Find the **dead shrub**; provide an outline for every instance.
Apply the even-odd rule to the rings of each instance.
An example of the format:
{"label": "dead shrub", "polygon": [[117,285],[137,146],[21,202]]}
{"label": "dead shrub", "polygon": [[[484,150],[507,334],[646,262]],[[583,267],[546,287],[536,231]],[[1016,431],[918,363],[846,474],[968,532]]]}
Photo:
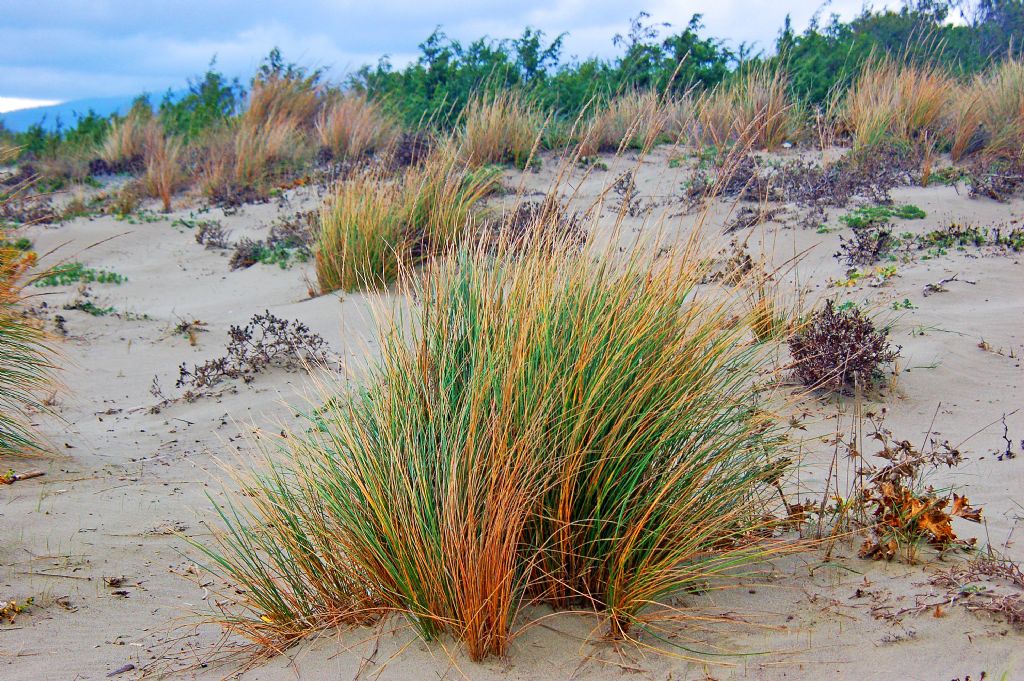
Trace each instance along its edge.
{"label": "dead shrub", "polygon": [[848,387],[869,388],[878,381],[883,367],[896,359],[900,348],[889,343],[886,329],[879,329],[858,309],[836,310],[832,300],[827,300],[824,309],[815,313],[806,325],[789,339],[789,348],[793,359],[796,378],[809,387],[831,390],[841,390]]}

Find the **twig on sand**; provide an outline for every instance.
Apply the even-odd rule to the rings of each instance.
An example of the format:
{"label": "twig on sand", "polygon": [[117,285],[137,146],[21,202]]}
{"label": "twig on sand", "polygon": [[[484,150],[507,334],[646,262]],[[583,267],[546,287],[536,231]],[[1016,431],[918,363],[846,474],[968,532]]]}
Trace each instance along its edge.
{"label": "twig on sand", "polygon": [[0,484],[12,484],[16,482],[38,477],[45,475],[45,471],[39,470],[34,470],[23,473],[15,473],[12,471],[6,474],[0,475]]}
{"label": "twig on sand", "polygon": [[972,285],[976,285],[978,282],[965,279],[959,279],[959,272],[951,277],[943,279],[936,283],[930,283],[925,286],[923,294],[926,297],[933,293],[938,293],[947,292],[948,290],[944,285],[955,281],[965,283]]}

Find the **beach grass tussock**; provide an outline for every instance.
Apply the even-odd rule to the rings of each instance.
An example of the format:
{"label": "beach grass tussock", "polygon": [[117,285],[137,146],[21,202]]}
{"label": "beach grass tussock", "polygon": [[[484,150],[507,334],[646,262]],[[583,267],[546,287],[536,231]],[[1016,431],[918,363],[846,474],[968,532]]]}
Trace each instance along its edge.
{"label": "beach grass tussock", "polygon": [[153,125],[148,128],[144,147],[145,173],[143,177],[143,186],[149,195],[160,198],[164,212],[171,212],[173,195],[184,183],[185,175],[182,163],[184,147],[181,140],[167,136],[159,126]]}
{"label": "beach grass tussock", "polygon": [[390,149],[397,141],[400,130],[396,123],[387,116],[380,105],[360,93],[348,93],[331,98],[322,108],[316,117],[315,128],[320,147],[328,151],[335,160],[357,159],[369,153]]}
{"label": "beach grass tussock", "polygon": [[891,57],[866,62],[846,95],[843,114],[844,128],[853,138],[855,147],[870,147],[889,141],[913,142],[927,135],[934,137],[941,132],[947,109],[955,94],[955,83],[942,68],[934,65],[903,64]]}
{"label": "beach grass tussock", "polygon": [[473,167],[485,165],[510,163],[521,170],[535,157],[545,125],[544,117],[525,95],[513,90],[508,90],[491,96],[478,95],[466,107],[459,143],[461,156],[464,162]]}
{"label": "beach grass tussock", "polygon": [[219,128],[211,131],[205,136],[198,173],[203,193],[216,203],[232,203],[244,198],[265,196],[273,180],[298,168],[313,157],[312,131],[323,100],[323,91],[313,78],[300,75],[272,74],[254,79],[248,106],[238,118]]}
{"label": "beach grass tussock", "polygon": [[693,139],[698,145],[724,148],[733,145],[750,148],[774,149],[787,141],[792,141],[803,132],[803,112],[790,97],[788,76],[784,68],[759,65],[746,68],[697,98]]}
{"label": "beach grass tussock", "polygon": [[1018,161],[1024,158],[1024,58],[1008,59],[993,66],[975,81],[973,90],[977,103],[977,118],[982,131],[984,148],[987,155]]}
{"label": "beach grass tussock", "polygon": [[451,148],[440,148],[421,164],[408,168],[397,179],[371,169],[339,183],[322,207],[315,253],[317,277],[322,292],[382,287],[394,282],[404,265],[413,265],[424,258],[457,245],[469,233],[473,207],[497,186],[499,175],[496,168],[488,166],[472,169],[461,162]]}
{"label": "beach grass tussock", "polygon": [[29,271],[36,263],[36,253],[19,247],[17,241],[9,241],[0,222],[0,455],[29,456],[41,454],[47,451],[47,446],[32,423],[35,414],[46,411],[45,396],[54,390],[55,358],[52,339],[39,322],[28,315],[24,301],[23,291],[31,282]]}
{"label": "beach grass tussock", "polygon": [[381,330],[381,357],[358,388],[323,388],[323,405],[312,414],[312,428],[280,439],[264,470],[244,477],[243,492],[222,513],[223,528],[204,546],[211,569],[227,581],[237,607],[219,617],[223,624],[261,644],[285,645],[304,632],[384,613],[402,613],[426,640],[448,635],[460,640],[473,660],[507,651],[519,612],[526,600],[600,612],[612,637],[627,638],[664,596],[714,579],[764,556],[765,501],[759,491],[783,471],[777,455],[781,445],[757,378],[764,362],[764,346],[753,341],[739,295],[699,295],[704,266],[693,256],[635,257],[614,264],[609,256],[518,246],[512,251],[464,250],[435,261],[416,289],[413,319],[392,318]]}
{"label": "beach grass tussock", "polygon": [[620,152],[626,149],[647,149],[662,137],[667,128],[669,108],[659,95],[652,91],[633,91],[613,98],[605,102],[598,102],[588,121],[582,125],[582,138],[578,146],[579,156],[589,157],[602,152]]}
{"label": "beach grass tussock", "polygon": [[147,143],[151,133],[150,128],[154,123],[150,120],[145,120],[142,116],[131,114],[123,118],[116,120],[111,123],[110,129],[100,151],[100,156],[110,170],[120,172],[133,170],[140,166],[145,156]]}

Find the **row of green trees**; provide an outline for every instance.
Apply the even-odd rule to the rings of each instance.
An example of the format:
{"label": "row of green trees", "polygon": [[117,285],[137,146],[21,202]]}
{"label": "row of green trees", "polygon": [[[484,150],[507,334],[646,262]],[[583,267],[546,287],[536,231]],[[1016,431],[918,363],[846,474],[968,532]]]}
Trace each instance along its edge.
{"label": "row of green trees", "polygon": [[[550,38],[540,31],[528,27],[519,38],[508,40],[479,39],[468,44],[449,38],[439,27],[420,46],[419,59],[399,69],[386,57],[353,73],[343,85],[375,98],[406,125],[452,126],[475,92],[516,87],[526,91],[545,109],[570,119],[596,99],[635,89],[681,92],[691,88],[710,88],[751,63],[785,64],[794,96],[812,105],[824,103],[834,91],[845,89],[867,59],[887,53],[911,61],[938,63],[956,75],[967,77],[996,60],[1021,53],[1020,36],[1024,36],[1024,0],[911,0],[899,10],[866,11],[847,23],[834,16],[823,23],[817,16],[802,33],[797,33],[787,17],[770,55],[755,52],[749,45],[729,46],[725,41],[706,36],[699,13],[681,30],[652,22],[645,12],[632,19],[628,33],[613,38],[622,53],[614,58],[564,59],[564,34]],[[229,79],[212,64],[206,74],[189,82],[185,95],[167,94],[155,109],[147,97],[139,97],[134,107],[159,115],[166,131],[190,139],[238,114],[244,106],[246,91],[239,79]],[[72,126],[49,132],[38,126],[18,135],[0,129],[0,138],[34,156],[56,153],[60,148],[83,149],[93,147],[105,137],[111,121],[90,112]],[[262,73],[285,72],[318,81],[325,75],[287,64],[275,48],[260,67]]]}

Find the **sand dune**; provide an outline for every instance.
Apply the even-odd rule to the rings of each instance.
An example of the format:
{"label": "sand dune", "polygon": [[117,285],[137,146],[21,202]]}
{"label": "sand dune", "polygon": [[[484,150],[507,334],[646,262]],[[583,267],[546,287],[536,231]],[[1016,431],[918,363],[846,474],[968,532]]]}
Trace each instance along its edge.
{"label": "sand dune", "polygon": [[[177,398],[178,364],[200,362],[223,353],[229,327],[264,311],[303,322],[326,339],[344,367],[352,368],[375,354],[373,306],[393,302],[379,294],[333,294],[309,298],[307,279],[315,280],[310,263],[229,270],[225,252],[203,248],[180,221],[195,212],[195,206],[135,224],[103,216],[23,229],[39,251],[126,275],[126,283],[89,285],[88,300],[117,312],[100,317],[61,307],[82,298],[78,286],[40,289],[32,302],[50,322],[65,317],[66,388],[43,427],[59,456],[32,462],[47,475],[7,487],[0,511],[6,538],[0,544],[0,580],[6,592],[36,602],[13,626],[0,629],[0,679],[102,678],[118,670],[131,679],[147,668],[198,678],[221,678],[233,668],[208,663],[221,632],[194,617],[212,608],[209,577],[192,567],[198,556],[176,533],[203,539],[211,505],[222,498],[220,460],[256,456],[249,437],[254,429],[295,423],[310,382],[302,371],[273,370],[191,402],[176,399],[155,411],[154,378],[167,398]],[[854,540],[839,542],[827,563],[818,550],[778,560],[722,592],[679,596],[679,605],[699,620],[675,622],[640,637],[651,649],[617,648],[600,640],[593,616],[562,613],[523,629],[507,659],[470,663],[456,644],[424,644],[399,617],[377,627],[329,633],[243,672],[243,679],[429,678],[516,679],[616,678],[685,679],[896,679],[1023,678],[1022,632],[999,618],[968,612],[928,579],[960,559],[924,554],[919,565],[860,560]],[[1020,254],[975,248],[901,262],[881,285],[829,286],[847,275],[833,255],[841,243],[838,217],[850,208],[827,210],[827,233],[797,225],[806,210],[790,204],[767,223],[723,236],[722,226],[743,204],[719,198],[709,211],[702,237],[714,251],[736,238],[777,264],[804,254],[787,278],[806,287],[809,303],[833,296],[869,305],[902,348],[897,375],[862,407],[886,415],[886,426],[899,436],[919,443],[928,436],[960,444],[968,460],[956,469],[936,469],[928,480],[937,487],[953,485],[985,509],[985,525],[956,522],[956,531],[1024,561],[1016,529],[1024,515],[1024,456],[1003,460],[1003,417],[1017,452],[1024,433],[1024,375],[1024,275]],[[654,238],[660,224],[668,240],[686,238],[698,217],[680,197],[693,163],[669,167],[678,151],[661,146],[645,157],[603,158],[608,170],[574,170],[575,207],[586,208],[621,172],[635,168],[636,210],[614,237],[610,231],[619,198],[612,193],[598,226],[598,238],[617,238],[623,247]],[[1003,203],[970,197],[962,185],[893,189],[894,203],[918,205],[927,215],[921,220],[895,220],[897,232],[924,233],[955,222],[987,226],[1024,226],[1024,198]],[[834,448],[826,440],[852,421],[853,401],[809,395],[791,408],[803,424],[800,495],[819,498]],[[318,205],[315,188],[289,191],[286,202],[247,206],[232,216],[216,208],[195,217],[221,220],[234,237],[264,238],[274,217]],[[531,199],[544,194],[558,172],[558,159],[547,157],[538,173],[505,172],[504,184]],[[173,327],[186,319],[206,322],[194,345]],[[944,281],[945,291],[924,295],[928,285]],[[514,201],[514,194],[490,200],[493,206]]]}

